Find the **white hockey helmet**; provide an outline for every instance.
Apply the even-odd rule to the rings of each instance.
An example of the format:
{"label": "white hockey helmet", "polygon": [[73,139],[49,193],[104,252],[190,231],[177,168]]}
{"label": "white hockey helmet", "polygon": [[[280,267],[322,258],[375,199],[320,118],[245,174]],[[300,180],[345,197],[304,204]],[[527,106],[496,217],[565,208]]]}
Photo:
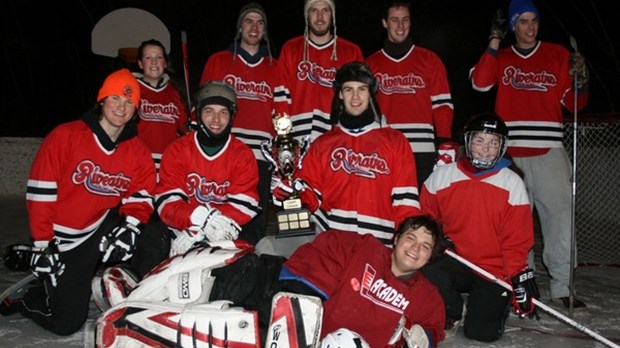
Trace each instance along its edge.
{"label": "white hockey helmet", "polygon": [[353,331],[343,328],[337,330],[328,334],[321,342],[321,348],[370,348],[370,346],[360,335]]}

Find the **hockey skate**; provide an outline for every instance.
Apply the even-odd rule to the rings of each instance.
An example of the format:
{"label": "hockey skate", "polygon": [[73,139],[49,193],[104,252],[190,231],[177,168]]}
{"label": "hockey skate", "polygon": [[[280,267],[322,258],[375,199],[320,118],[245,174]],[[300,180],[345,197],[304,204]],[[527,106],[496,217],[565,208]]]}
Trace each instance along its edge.
{"label": "hockey skate", "polygon": [[5,316],[11,315],[17,312],[19,304],[29,289],[38,286],[42,283],[32,274],[28,274],[27,276],[5,290],[0,296],[0,315]]}

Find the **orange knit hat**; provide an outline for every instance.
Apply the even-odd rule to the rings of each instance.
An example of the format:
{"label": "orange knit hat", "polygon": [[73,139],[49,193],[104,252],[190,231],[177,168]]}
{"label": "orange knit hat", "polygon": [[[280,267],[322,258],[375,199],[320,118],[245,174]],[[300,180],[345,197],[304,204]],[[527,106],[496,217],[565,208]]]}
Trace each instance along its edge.
{"label": "orange knit hat", "polygon": [[111,95],[116,95],[128,98],[138,107],[140,102],[140,90],[138,82],[128,69],[121,69],[110,74],[105,80],[99,91],[97,98],[97,102],[99,102],[103,99]]}

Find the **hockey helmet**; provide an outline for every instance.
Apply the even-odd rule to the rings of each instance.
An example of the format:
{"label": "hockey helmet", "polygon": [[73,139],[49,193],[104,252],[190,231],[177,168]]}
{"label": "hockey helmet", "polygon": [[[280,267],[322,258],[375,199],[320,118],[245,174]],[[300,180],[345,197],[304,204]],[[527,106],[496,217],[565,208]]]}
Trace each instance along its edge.
{"label": "hockey helmet", "polygon": [[[474,167],[481,169],[487,169],[493,167],[504,155],[507,149],[508,137],[508,128],[502,119],[497,114],[490,112],[474,115],[467,123],[464,130],[464,139],[466,154]],[[487,159],[475,158],[475,156],[471,150],[471,143],[474,136],[481,132],[487,134],[498,135],[499,144],[496,144],[499,150],[496,156],[491,159]]]}
{"label": "hockey helmet", "polygon": [[[195,98],[196,104],[196,112],[198,120],[198,141],[205,146],[219,146],[226,142],[229,137],[232,127],[234,117],[237,111],[237,98],[235,90],[229,85],[222,81],[209,81],[202,86],[196,94]],[[204,107],[212,104],[221,105],[228,109],[230,113],[230,119],[228,124],[222,132],[218,134],[213,133],[204,123],[202,119],[201,113]]]}
{"label": "hockey helmet", "polygon": [[342,328],[328,334],[321,342],[321,348],[370,348],[370,346],[360,335],[353,331],[346,329]]}
{"label": "hockey helmet", "polygon": [[210,104],[214,104],[221,105],[229,109],[232,116],[237,112],[237,96],[235,90],[228,84],[222,81],[209,81],[202,86],[196,94],[195,98],[197,114],[199,115],[203,107]]}

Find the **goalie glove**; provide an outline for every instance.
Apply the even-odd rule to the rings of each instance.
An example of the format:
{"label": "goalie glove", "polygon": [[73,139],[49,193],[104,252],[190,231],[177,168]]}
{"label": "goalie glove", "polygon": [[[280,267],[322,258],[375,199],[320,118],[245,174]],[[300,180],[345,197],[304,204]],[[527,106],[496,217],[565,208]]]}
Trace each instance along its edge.
{"label": "goalie glove", "polygon": [[440,167],[444,165],[449,164],[455,161],[459,148],[459,144],[450,140],[439,145],[437,158],[435,160],[435,164],[433,170],[435,170]]}
{"label": "goalie glove", "polygon": [[490,34],[488,40],[497,39],[502,40],[505,36],[507,32],[507,28],[506,19],[504,16],[503,11],[497,10],[491,22]]}
{"label": "goalie glove", "polygon": [[30,263],[30,268],[33,274],[38,278],[42,280],[49,278],[51,282],[52,286],[56,287],[59,276],[64,272],[65,266],[61,259],[56,239],[52,239],[51,241],[35,241],[32,249],[32,253]]}
{"label": "goalie glove", "polygon": [[231,240],[237,239],[241,228],[235,221],[224,215],[217,209],[202,205],[195,208],[190,217],[192,225],[188,230],[191,232],[204,236],[207,240],[212,242],[216,241]]}
{"label": "goalie glove", "polygon": [[139,224],[139,220],[131,216],[127,216],[124,222],[117,226],[108,234],[102,237],[99,247],[99,250],[104,253],[102,260],[103,263],[112,262],[122,262],[130,259],[135,251],[137,238],[141,232],[137,225]]}
{"label": "goalie glove", "polygon": [[430,346],[428,337],[426,333],[423,328],[419,325],[415,324],[409,330],[405,329],[403,331],[403,337],[406,343],[409,348],[427,348]]}
{"label": "goalie glove", "polygon": [[536,308],[533,302],[534,299],[539,298],[540,294],[535,279],[534,274],[532,269],[527,268],[514,276],[511,279],[513,290],[512,305],[513,311],[521,317],[527,316],[532,317],[535,313]]}

